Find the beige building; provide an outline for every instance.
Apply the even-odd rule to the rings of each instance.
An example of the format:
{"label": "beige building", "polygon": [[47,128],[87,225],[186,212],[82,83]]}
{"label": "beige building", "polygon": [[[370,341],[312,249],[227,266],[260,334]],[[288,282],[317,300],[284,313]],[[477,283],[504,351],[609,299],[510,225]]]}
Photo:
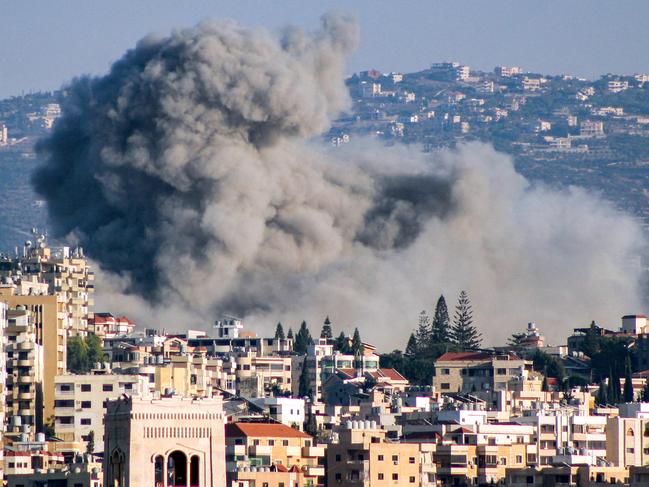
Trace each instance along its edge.
{"label": "beige building", "polygon": [[522,359],[510,354],[492,354],[481,352],[447,352],[438,358],[435,364],[435,373],[433,379],[433,385],[436,391],[442,393],[462,393],[467,394],[485,391],[493,391],[508,390],[511,381],[526,380],[532,371],[532,361]]}
{"label": "beige building", "polygon": [[279,423],[257,422],[238,422],[226,425],[226,456],[229,484],[237,486],[239,481],[247,482],[251,487],[262,485],[268,480],[270,485],[279,486],[288,473],[299,473],[295,479],[298,487],[313,485],[323,485],[325,473],[324,462],[325,448],[314,444],[312,437],[298,430]]}
{"label": "beige building", "polygon": [[6,342],[6,391],[5,400],[6,408],[5,413],[12,423],[18,430],[11,433],[24,432],[18,427],[28,426],[32,435],[41,427],[43,422],[43,347],[37,342],[37,332],[33,319],[32,312],[20,306],[7,312],[7,326],[5,330]]}
{"label": "beige building", "polygon": [[[6,430],[6,411],[6,382],[7,378],[6,367],[6,360],[0,360],[0,483],[2,482],[3,478],[4,435]],[[6,333],[6,329],[8,325],[8,307],[5,302],[0,301],[0,357],[5,358],[5,353],[7,340]]]}
{"label": "beige building", "polygon": [[386,431],[377,427],[374,422],[348,422],[345,428],[339,431],[339,442],[328,445],[327,452],[327,485],[331,487],[342,485],[384,486],[390,485],[417,486],[422,486],[420,446],[415,443],[402,443],[386,441]]}
{"label": "beige building", "polygon": [[104,473],[105,485],[113,487],[169,486],[222,487],[226,486],[225,464],[224,414],[220,395],[210,399],[194,399],[175,397],[152,400],[127,397],[107,402],[107,412],[105,418],[104,449]]}
{"label": "beige building", "polygon": [[59,295],[15,295],[10,288],[0,288],[0,299],[7,303],[11,307],[23,307],[30,311],[32,318],[37,345],[42,348],[42,370],[43,420],[45,421],[54,414],[54,378],[58,375],[65,373],[66,369],[66,352],[65,307]]}
{"label": "beige building", "polygon": [[125,394],[132,396],[139,396],[146,395],[146,389],[144,379],[137,375],[121,375],[107,374],[103,371],[96,371],[92,374],[72,375],[65,375],[57,376],[55,382],[55,436],[66,442],[86,443],[91,432],[94,432],[94,452],[104,452],[104,429],[105,401],[114,400]]}

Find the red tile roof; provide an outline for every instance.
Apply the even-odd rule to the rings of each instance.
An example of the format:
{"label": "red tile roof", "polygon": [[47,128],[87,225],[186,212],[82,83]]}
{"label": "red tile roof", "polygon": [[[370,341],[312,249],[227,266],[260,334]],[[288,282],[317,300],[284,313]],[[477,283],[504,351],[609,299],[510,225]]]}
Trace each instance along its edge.
{"label": "red tile roof", "polygon": [[300,431],[280,423],[251,423],[240,422],[236,423],[230,423],[225,425],[225,434],[226,438],[239,437],[263,437],[286,438],[300,438],[311,439],[309,435]]}

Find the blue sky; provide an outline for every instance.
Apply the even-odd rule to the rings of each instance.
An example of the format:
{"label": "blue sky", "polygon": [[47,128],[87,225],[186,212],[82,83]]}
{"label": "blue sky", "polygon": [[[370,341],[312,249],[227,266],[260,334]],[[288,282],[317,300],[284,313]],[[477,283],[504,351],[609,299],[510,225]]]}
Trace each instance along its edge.
{"label": "blue sky", "polygon": [[276,29],[286,24],[295,24],[308,28],[315,27],[321,14],[329,10],[340,10],[355,14],[361,26],[361,46],[349,63],[349,73],[372,67],[382,70],[412,71],[424,68],[432,61],[457,60],[481,69],[490,69],[497,64],[518,65],[530,70],[551,73],[569,73],[590,78],[608,72],[649,72],[649,0],[391,0],[321,0],[317,2],[305,0],[172,1],[168,0],[112,0],[104,2],[83,0],[47,1],[3,0],[0,6],[0,97],[41,89],[54,89],[79,74],[105,72],[112,62],[144,35],[192,25],[208,17],[230,17],[243,23]]}

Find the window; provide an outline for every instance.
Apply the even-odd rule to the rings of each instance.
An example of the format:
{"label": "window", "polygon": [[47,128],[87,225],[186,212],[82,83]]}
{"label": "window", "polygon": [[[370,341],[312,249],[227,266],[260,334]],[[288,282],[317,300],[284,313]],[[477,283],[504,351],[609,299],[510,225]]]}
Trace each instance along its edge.
{"label": "window", "polygon": [[335,456],[335,460],[336,462],[340,462],[341,460],[341,456],[340,454],[336,454]]}
{"label": "window", "polygon": [[91,384],[81,384],[81,392],[91,392],[92,388]]}
{"label": "window", "polygon": [[268,441],[268,445],[270,446],[274,446],[275,442],[273,439],[269,439]]}
{"label": "window", "polygon": [[83,409],[87,409],[91,408],[91,401],[82,401],[81,404],[81,408]]}
{"label": "window", "polygon": [[442,368],[440,371],[440,374],[443,375],[450,375],[450,369],[446,368]]}
{"label": "window", "polygon": [[282,444],[284,445],[282,446],[289,446],[289,441],[287,440],[283,440]]}
{"label": "window", "polygon": [[105,392],[112,392],[113,390],[113,385],[111,384],[103,384],[102,386],[102,390]]}
{"label": "window", "polygon": [[262,485],[262,487],[269,487],[269,483],[267,482],[263,482]]}
{"label": "window", "polygon": [[410,464],[414,464],[415,462],[415,457],[409,457],[409,462]]}
{"label": "window", "polygon": [[253,441],[253,445],[255,446],[259,446],[260,444],[260,440],[258,439],[254,439]]}
{"label": "window", "polygon": [[398,478],[398,473],[393,473],[392,476],[392,480],[396,480],[394,481],[398,480],[399,476]]}
{"label": "window", "polygon": [[335,476],[336,481],[340,482],[342,479],[342,477],[341,473],[336,473]]}
{"label": "window", "polygon": [[409,478],[409,482],[411,483],[415,483],[415,478],[414,476],[410,476]]}
{"label": "window", "polygon": [[72,391],[72,384],[61,384],[60,386],[60,390],[64,392],[67,392]]}
{"label": "window", "polygon": [[516,458],[516,463],[519,464],[523,463],[523,459],[522,455],[517,455]]}
{"label": "window", "polygon": [[394,462],[398,462],[399,458],[398,455],[392,455],[392,461]]}
{"label": "window", "polygon": [[498,368],[496,372],[497,375],[506,375],[507,372],[505,368]]}
{"label": "window", "polygon": [[383,480],[384,478],[384,474],[382,473],[378,473],[378,480]]}
{"label": "window", "polygon": [[80,420],[80,424],[83,425],[91,425],[91,419],[89,418],[83,418]]}
{"label": "window", "polygon": [[383,461],[384,459],[384,455],[378,455],[378,461]]}
{"label": "window", "polygon": [[441,389],[450,389],[450,383],[442,383],[441,385]]}

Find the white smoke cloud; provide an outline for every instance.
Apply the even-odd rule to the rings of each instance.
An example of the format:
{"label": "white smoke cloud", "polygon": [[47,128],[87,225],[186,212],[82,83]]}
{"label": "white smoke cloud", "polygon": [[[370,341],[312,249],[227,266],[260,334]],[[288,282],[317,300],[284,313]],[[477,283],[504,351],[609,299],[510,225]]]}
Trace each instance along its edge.
{"label": "white smoke cloud", "polygon": [[97,302],[146,324],[174,329],[211,321],[221,313],[237,313],[268,334],[279,319],[289,326],[307,318],[316,331],[326,313],[343,325],[360,327],[364,337],[385,349],[403,345],[422,308],[430,308],[442,291],[451,303],[460,289],[468,289],[474,305],[477,323],[490,344],[535,319],[551,337],[564,336],[569,328],[594,318],[611,324],[623,313],[641,308],[639,257],[645,242],[634,220],[580,189],[561,191],[531,185],[515,171],[509,158],[477,143],[429,156],[415,148],[383,146],[372,140],[360,140],[342,149],[326,148],[314,140],[350,102],[343,81],[345,58],[356,43],[357,28],[348,18],[329,15],[315,34],[291,28],[278,37],[231,23],[205,23],[164,38],[145,38],[103,77],[75,80],[58,126],[41,148],[49,160],[35,177],[36,188],[46,199],[58,235],[74,234],[103,269]]}

